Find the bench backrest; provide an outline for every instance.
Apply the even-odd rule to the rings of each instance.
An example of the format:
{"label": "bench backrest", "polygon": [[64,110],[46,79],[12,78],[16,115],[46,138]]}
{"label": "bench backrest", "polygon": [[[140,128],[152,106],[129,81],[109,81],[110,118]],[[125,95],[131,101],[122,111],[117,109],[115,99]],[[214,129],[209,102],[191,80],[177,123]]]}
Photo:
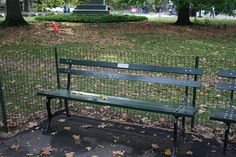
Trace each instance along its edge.
{"label": "bench backrest", "polygon": [[[172,67],[162,66],[158,66],[139,64],[129,64],[110,62],[100,61],[82,60],[62,59],[62,57],[59,61],[60,64],[65,64],[69,66],[66,68],[57,67],[57,73],[63,73],[68,75],[68,80],[67,89],[70,89],[70,81],[71,75],[83,75],[96,77],[109,78],[125,80],[137,81],[141,81],[150,83],[165,84],[171,85],[182,86],[186,88],[185,91],[185,99],[187,105],[188,93],[188,89],[189,87],[193,87],[194,89],[193,93],[195,98],[194,99],[196,99],[196,89],[201,87],[201,82],[197,81],[197,77],[198,75],[202,75],[203,71],[200,69],[194,68]],[[174,74],[182,74],[186,75],[186,79],[178,79],[159,77],[155,77],[136,75],[124,74],[112,72],[96,71],[86,70],[82,70],[78,68],[74,68],[73,65],[98,67],[107,68],[118,69],[135,70],[153,72],[169,73]],[[190,80],[190,75],[194,75],[194,80]],[[195,105],[195,100],[194,100],[194,104],[192,105]]]}
{"label": "bench backrest", "polygon": [[234,91],[236,91],[236,82],[235,84],[236,76],[236,71],[230,71],[222,70],[224,71],[220,71],[218,74],[219,77],[227,78],[231,80],[229,82],[231,83],[223,83],[221,82],[216,84],[216,88],[221,90],[225,90],[230,91],[230,100],[229,107],[232,107],[234,98]]}

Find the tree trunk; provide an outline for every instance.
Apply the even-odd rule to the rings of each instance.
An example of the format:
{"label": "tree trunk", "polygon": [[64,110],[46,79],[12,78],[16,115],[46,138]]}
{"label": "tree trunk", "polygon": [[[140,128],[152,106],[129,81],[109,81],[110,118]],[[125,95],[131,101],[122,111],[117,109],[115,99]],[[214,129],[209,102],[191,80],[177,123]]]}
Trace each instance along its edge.
{"label": "tree trunk", "polygon": [[28,0],[24,0],[24,10],[25,12],[29,12],[29,1]]}
{"label": "tree trunk", "polygon": [[28,24],[24,19],[21,13],[20,4],[19,0],[6,0],[7,11],[7,15],[5,21],[3,23],[4,26],[19,26],[28,25]]}
{"label": "tree trunk", "polygon": [[178,10],[178,18],[176,23],[174,24],[179,25],[190,25],[192,24],[190,20],[190,16],[189,5],[186,5],[182,7]]}

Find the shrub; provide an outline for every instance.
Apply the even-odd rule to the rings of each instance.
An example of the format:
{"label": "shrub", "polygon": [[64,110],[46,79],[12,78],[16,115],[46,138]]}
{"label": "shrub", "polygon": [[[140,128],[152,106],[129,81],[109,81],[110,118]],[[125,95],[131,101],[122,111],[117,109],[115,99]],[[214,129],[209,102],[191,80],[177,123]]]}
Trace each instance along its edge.
{"label": "shrub", "polygon": [[37,12],[41,12],[46,10],[46,6],[40,4],[36,4],[35,6],[34,4],[34,8],[35,8]]}
{"label": "shrub", "polygon": [[60,15],[45,16],[37,17],[34,19],[41,21],[49,21],[66,22],[73,22],[90,23],[102,23],[119,22],[125,22],[138,21],[142,21],[147,20],[147,18],[142,16],[138,16],[120,15],[110,15],[112,14],[106,15],[82,15],[64,14],[58,14]]}

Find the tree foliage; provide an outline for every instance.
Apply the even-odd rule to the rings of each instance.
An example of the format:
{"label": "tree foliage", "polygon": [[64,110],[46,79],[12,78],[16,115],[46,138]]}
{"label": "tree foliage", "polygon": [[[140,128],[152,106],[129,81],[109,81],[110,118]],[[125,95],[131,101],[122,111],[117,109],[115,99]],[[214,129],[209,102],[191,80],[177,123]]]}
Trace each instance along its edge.
{"label": "tree foliage", "polygon": [[52,8],[53,7],[62,6],[64,4],[64,0],[40,0],[43,2],[49,7]]}
{"label": "tree foliage", "polygon": [[204,11],[208,12],[212,11],[213,7],[214,7],[216,13],[226,13],[230,15],[233,15],[236,8],[236,0],[172,0],[176,6],[178,11],[179,10],[187,5],[191,6],[191,8],[193,8],[197,10],[206,10]]}

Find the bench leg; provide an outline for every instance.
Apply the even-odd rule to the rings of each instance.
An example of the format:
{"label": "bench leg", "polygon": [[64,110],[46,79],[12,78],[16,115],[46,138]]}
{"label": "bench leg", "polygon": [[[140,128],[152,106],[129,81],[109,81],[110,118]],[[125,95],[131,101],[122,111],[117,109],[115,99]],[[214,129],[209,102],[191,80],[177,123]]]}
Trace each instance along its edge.
{"label": "bench leg", "polygon": [[195,128],[194,127],[194,121],[195,121],[194,117],[192,117],[191,122],[191,129]]}
{"label": "bench leg", "polygon": [[45,132],[48,132],[50,129],[52,116],[50,104],[51,100],[51,98],[47,98],[46,102],[46,106],[48,115],[48,124],[46,130],[45,128]]}
{"label": "bench leg", "polygon": [[64,100],[65,104],[65,109],[67,117],[70,117],[68,105],[68,100],[66,99]]}
{"label": "bench leg", "polygon": [[185,138],[185,117],[182,117],[182,137],[184,141]]}
{"label": "bench leg", "polygon": [[176,157],[177,155],[177,136],[178,122],[178,118],[179,117],[175,116],[174,125],[174,147],[173,148],[171,157]]}
{"label": "bench leg", "polygon": [[228,123],[226,124],[225,133],[224,146],[223,152],[225,156],[226,154],[226,153],[228,142],[228,136],[230,128],[230,123]]}

